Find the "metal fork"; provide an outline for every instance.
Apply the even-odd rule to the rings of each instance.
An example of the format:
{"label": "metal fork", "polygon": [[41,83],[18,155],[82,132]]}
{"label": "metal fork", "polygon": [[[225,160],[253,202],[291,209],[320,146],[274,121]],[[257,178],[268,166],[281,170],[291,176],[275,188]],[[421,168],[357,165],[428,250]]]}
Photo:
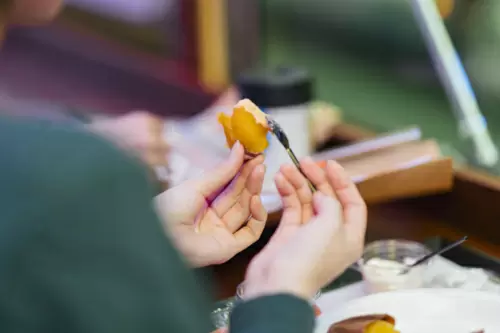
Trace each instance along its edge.
{"label": "metal fork", "polygon": [[307,177],[301,168],[300,163],[292,149],[291,149],[289,141],[287,136],[279,124],[269,116],[266,116],[267,123],[271,131],[285,149],[290,158],[294,164],[305,178],[312,193],[316,192],[317,190],[315,187]]}

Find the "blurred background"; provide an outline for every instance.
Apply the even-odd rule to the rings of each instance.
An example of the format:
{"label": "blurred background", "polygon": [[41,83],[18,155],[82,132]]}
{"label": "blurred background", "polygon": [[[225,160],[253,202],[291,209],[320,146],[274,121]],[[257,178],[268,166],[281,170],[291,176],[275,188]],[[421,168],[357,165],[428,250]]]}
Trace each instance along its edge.
{"label": "blurred background", "polygon": [[[469,156],[470,141],[460,134],[460,120],[439,78],[409,0],[66,0],[67,7],[56,21],[44,27],[12,27],[0,53],[0,110],[4,112],[60,118],[123,114],[135,110],[146,110],[167,118],[192,118],[208,109],[249,69],[289,66],[307,69],[314,81],[314,99],[333,107],[338,116],[332,122],[340,121],[349,126],[326,131],[339,140],[321,145],[328,137],[316,139],[315,148],[331,147],[416,125],[425,138],[436,139],[429,149],[433,152],[443,148],[457,160],[464,155]],[[386,172],[366,185],[357,185],[370,206],[367,241],[388,238],[406,238],[422,242],[437,235],[451,240],[470,234],[476,248],[500,258],[500,206],[490,203],[500,201],[500,183],[497,177],[451,167],[451,162],[442,159],[420,162],[419,166],[397,163],[396,158],[409,159],[429,155],[427,142],[411,142],[402,148],[388,147],[384,154],[348,162],[371,169],[384,162],[395,170],[392,176]],[[434,1],[462,61],[494,141],[500,142],[500,44],[500,0],[421,0],[424,4]],[[230,286],[219,296],[226,297],[233,295],[235,286],[242,280],[245,265],[235,260],[217,273],[223,285]],[[450,193],[383,204],[370,200],[383,196],[384,201],[451,189],[453,177],[455,184]],[[311,126],[313,137],[326,122],[320,117]],[[192,156],[213,155],[211,150],[201,146]],[[184,133],[204,132],[200,127],[189,127]],[[239,96],[228,97],[226,105],[233,105]],[[195,118],[207,123],[216,116]],[[483,267],[482,263],[471,261],[467,265]],[[279,221],[278,215],[270,215],[269,220]],[[185,165],[178,163],[178,169],[188,169]],[[207,129],[208,137],[216,137]],[[492,173],[500,174],[498,166]],[[209,140],[200,141],[207,146]]]}
{"label": "blurred background", "polygon": [[[292,65],[308,68],[315,80],[315,93],[317,98],[341,107],[345,121],[378,132],[384,132],[411,125],[418,125],[426,136],[459,147],[461,142],[449,102],[435,73],[422,37],[408,1],[398,0],[209,0],[66,0],[67,6],[57,21],[46,27],[15,27],[9,34],[0,57],[0,88],[3,93],[18,100],[43,100],[85,112],[120,113],[135,109],[144,109],[166,116],[188,116],[200,112],[231,84],[241,71],[258,66]],[[498,50],[500,46],[500,2],[493,0],[436,0],[449,32],[462,58],[494,137],[500,136],[500,115],[496,110],[499,101],[500,83]]]}

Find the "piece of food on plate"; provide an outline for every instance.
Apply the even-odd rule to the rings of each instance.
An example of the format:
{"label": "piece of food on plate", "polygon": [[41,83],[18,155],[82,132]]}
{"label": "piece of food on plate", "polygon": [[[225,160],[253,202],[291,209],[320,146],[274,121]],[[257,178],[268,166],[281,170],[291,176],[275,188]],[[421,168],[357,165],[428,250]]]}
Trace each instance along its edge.
{"label": "piece of food on plate", "polygon": [[258,106],[248,99],[242,99],[234,106],[232,115],[228,115],[224,113],[218,113],[218,121],[223,127],[226,138],[227,144],[230,148],[234,145],[236,141],[240,142],[249,156],[255,156],[264,152],[268,145],[267,135],[270,129],[267,122],[266,115],[260,110]]}
{"label": "piece of food on plate", "polygon": [[401,333],[395,329],[394,327],[395,323],[395,319],[387,314],[377,314],[373,315],[368,315],[349,318],[331,325],[327,333]]}
{"label": "piece of food on plate", "polygon": [[313,307],[314,313],[316,317],[321,315],[322,313],[321,309],[315,304],[313,304]]}

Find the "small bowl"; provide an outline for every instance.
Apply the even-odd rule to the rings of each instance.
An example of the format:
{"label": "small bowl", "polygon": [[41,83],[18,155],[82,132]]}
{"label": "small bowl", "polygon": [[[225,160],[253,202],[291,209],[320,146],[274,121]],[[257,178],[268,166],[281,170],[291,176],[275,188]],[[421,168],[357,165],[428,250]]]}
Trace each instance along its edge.
{"label": "small bowl", "polygon": [[[229,319],[233,308],[240,302],[244,300],[244,292],[245,282],[241,282],[237,287],[236,292],[236,296],[230,299],[226,304],[226,305],[218,308],[211,313],[211,319],[215,329],[223,328],[224,327],[228,327],[229,323]],[[315,295],[311,301],[312,305],[321,295],[321,291],[318,291]]]}
{"label": "small bowl", "polygon": [[424,286],[425,278],[425,274],[430,261],[428,261],[411,269],[406,274],[401,274],[403,269],[417,260],[431,252],[426,246],[417,242],[402,240],[382,240],[371,243],[366,246],[361,259],[357,263],[357,269],[362,273],[368,293],[374,293],[395,290],[420,288]]}
{"label": "small bowl", "polygon": [[212,310],[211,316],[211,320],[213,325],[215,329],[219,329],[221,328],[228,327],[230,314],[235,304],[235,297],[233,297],[225,303],[225,305],[219,307],[213,311]]}

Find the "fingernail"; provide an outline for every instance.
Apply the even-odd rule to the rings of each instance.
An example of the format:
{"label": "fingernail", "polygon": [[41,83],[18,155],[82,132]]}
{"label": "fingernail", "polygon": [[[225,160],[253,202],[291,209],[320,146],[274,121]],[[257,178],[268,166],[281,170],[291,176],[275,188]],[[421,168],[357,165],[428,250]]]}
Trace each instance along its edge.
{"label": "fingernail", "polygon": [[335,168],[336,163],[332,160],[328,160],[327,163],[327,167],[331,168]]}

